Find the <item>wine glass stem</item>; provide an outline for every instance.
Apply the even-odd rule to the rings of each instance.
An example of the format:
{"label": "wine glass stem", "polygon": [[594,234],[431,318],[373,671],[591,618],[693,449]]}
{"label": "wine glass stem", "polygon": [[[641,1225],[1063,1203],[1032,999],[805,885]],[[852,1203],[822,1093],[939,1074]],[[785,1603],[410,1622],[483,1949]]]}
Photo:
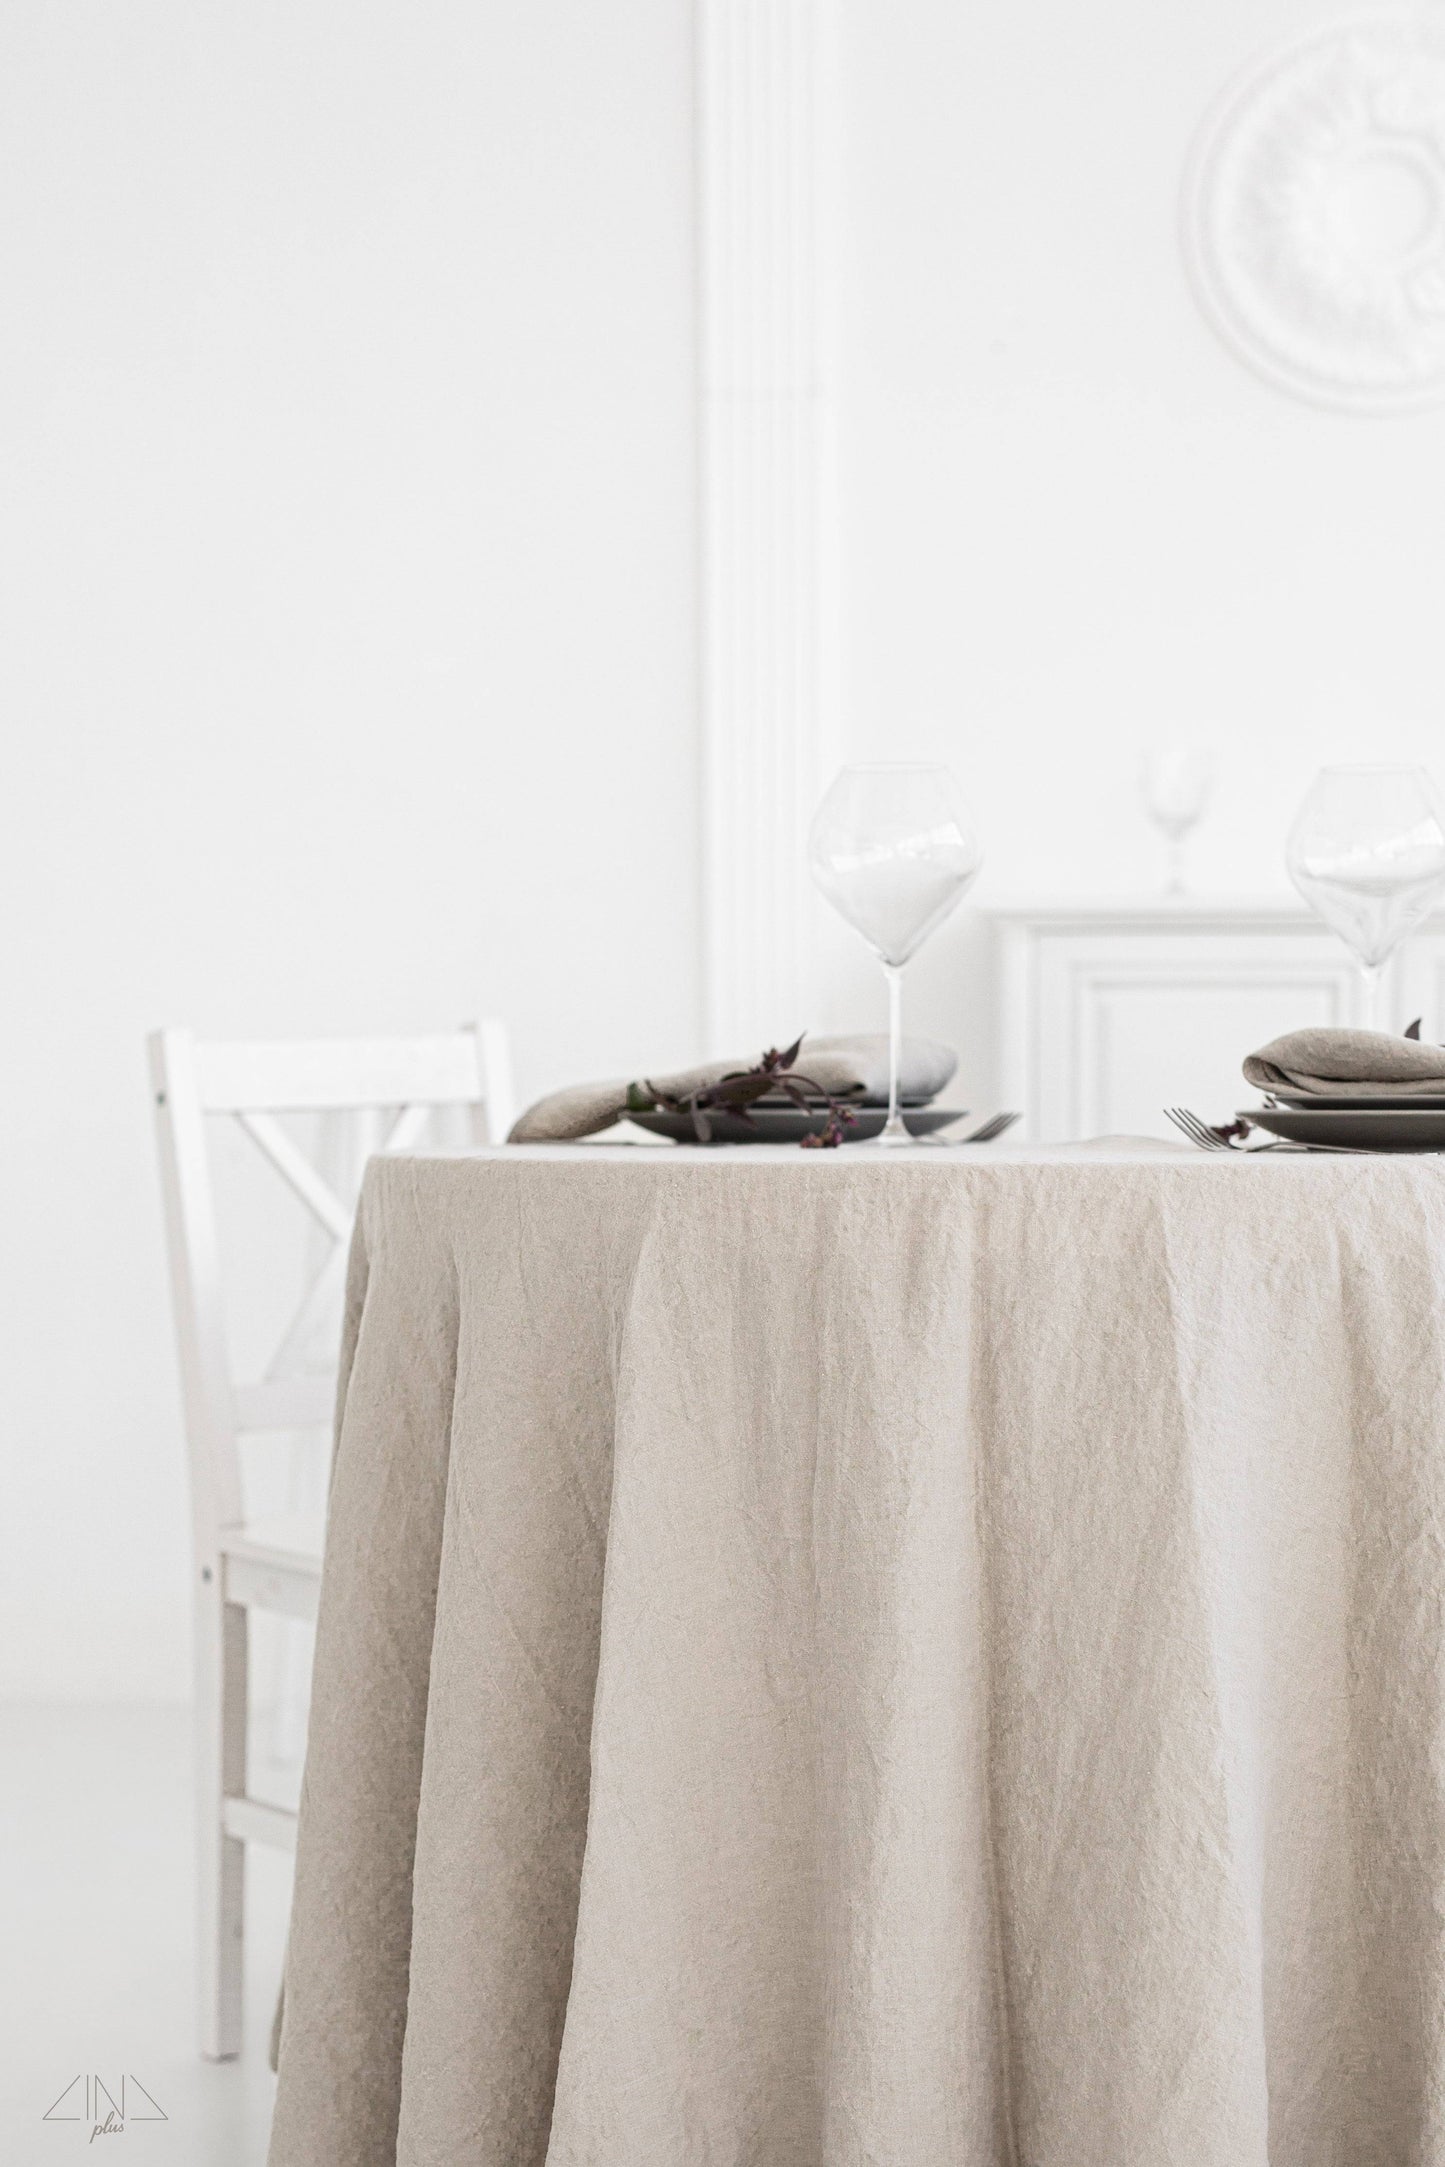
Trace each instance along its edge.
{"label": "wine glass stem", "polygon": [[884,1145],[909,1144],[912,1140],[900,1113],[901,1027],[901,1005],[902,971],[900,966],[885,963],[883,967],[889,990],[889,1105],[887,1122],[877,1141]]}
{"label": "wine glass stem", "polygon": [[1166,894],[1181,895],[1186,892],[1185,867],[1185,839],[1183,834],[1177,832],[1169,837]]}
{"label": "wine glass stem", "polygon": [[1364,986],[1364,1024],[1367,1029],[1383,1030],[1387,1028],[1384,1011],[1384,966],[1380,964],[1373,965],[1361,964],[1361,970]]}

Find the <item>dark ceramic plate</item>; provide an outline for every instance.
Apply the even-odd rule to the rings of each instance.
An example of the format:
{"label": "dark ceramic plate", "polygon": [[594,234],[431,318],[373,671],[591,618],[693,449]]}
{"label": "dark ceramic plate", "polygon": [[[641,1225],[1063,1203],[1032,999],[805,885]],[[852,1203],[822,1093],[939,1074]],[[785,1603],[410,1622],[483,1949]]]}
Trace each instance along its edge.
{"label": "dark ceramic plate", "polygon": [[[794,1102],[781,1092],[771,1092],[753,1103],[758,1108],[783,1110],[793,1107]],[[929,1097],[911,1097],[906,1094],[900,1094],[900,1106],[905,1113],[926,1108],[931,1102]],[[854,1105],[860,1111],[881,1111],[876,1102],[866,1104],[856,1099],[844,1099],[843,1103]]]}
{"label": "dark ceramic plate", "polygon": [[1313,1105],[1309,1108],[1249,1108],[1240,1117],[1273,1134],[1290,1141],[1359,1150],[1445,1152],[1445,1110],[1406,1108],[1345,1109]]}
{"label": "dark ceramic plate", "polygon": [[1271,1094],[1284,1107],[1299,1111],[1350,1111],[1359,1110],[1386,1111],[1445,1110],[1445,1095],[1375,1096],[1296,1094],[1278,1092]]}
{"label": "dark ceramic plate", "polygon": [[[800,1142],[805,1136],[821,1133],[826,1124],[827,1112],[757,1105],[751,1126],[731,1114],[711,1114],[713,1144],[784,1144]],[[698,1142],[690,1115],[658,1111],[627,1114],[626,1118],[644,1129],[688,1145]],[[911,1135],[925,1136],[963,1118],[968,1109],[903,1108],[903,1118]],[[859,1108],[846,1135],[846,1142],[861,1142],[877,1136],[886,1124],[886,1108]]]}

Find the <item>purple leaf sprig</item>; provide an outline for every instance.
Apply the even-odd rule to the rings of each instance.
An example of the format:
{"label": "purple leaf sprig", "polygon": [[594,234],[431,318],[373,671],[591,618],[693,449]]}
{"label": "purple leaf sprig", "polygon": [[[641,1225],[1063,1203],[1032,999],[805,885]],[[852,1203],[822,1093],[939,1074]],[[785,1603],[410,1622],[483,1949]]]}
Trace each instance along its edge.
{"label": "purple leaf sprig", "polygon": [[800,1141],[800,1148],[836,1148],[847,1141],[847,1131],[856,1124],[856,1115],[850,1107],[839,1103],[831,1107],[824,1128],[820,1131],[804,1136]]}
{"label": "purple leaf sprig", "polygon": [[[758,1063],[749,1069],[730,1072],[715,1082],[682,1094],[666,1093],[648,1079],[628,1084],[627,1111],[661,1110],[690,1116],[697,1141],[705,1144],[712,1140],[714,1115],[727,1115],[755,1128],[751,1107],[766,1096],[781,1095],[803,1111],[827,1111],[825,1128],[800,1140],[811,1148],[835,1148],[843,1142],[856,1117],[844,1099],[794,1067],[806,1034],[801,1034],[787,1049],[766,1049]],[[852,1096],[861,1096],[863,1086],[852,1086]]]}

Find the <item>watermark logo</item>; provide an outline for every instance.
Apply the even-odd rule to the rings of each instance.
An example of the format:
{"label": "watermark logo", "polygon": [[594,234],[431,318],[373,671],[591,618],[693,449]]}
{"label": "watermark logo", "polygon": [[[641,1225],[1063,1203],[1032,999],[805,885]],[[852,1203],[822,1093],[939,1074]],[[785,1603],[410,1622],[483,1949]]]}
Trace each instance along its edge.
{"label": "watermark logo", "polygon": [[45,2121],[89,2125],[89,2143],[100,2137],[124,2133],[134,2123],[167,2121],[168,2116],[145,2086],[131,2073],[122,2074],[117,2083],[93,2073],[77,2074],[41,2118]]}

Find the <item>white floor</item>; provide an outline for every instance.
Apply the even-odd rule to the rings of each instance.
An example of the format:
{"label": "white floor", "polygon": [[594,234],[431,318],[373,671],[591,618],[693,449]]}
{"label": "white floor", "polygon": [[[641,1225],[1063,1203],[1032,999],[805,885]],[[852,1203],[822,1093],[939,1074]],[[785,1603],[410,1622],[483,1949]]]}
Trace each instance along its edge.
{"label": "white floor", "polygon": [[[194,2048],[188,1715],[179,1709],[0,1708],[0,2160],[4,2167],[63,2167],[67,2161],[108,2157],[90,2148],[93,2121],[44,2119],[76,2077],[96,2079],[117,2099],[122,2075],[127,2081],[123,2160],[173,2162],[179,2167],[263,2167],[274,2086],[265,2057],[283,1950],[291,1871],[289,1857],[250,1847],[247,1894],[247,2037],[242,2059],[221,2066],[202,2063]],[[57,2113],[88,2104],[74,2088]],[[151,2111],[145,2092],[168,2119],[138,2119]]]}

